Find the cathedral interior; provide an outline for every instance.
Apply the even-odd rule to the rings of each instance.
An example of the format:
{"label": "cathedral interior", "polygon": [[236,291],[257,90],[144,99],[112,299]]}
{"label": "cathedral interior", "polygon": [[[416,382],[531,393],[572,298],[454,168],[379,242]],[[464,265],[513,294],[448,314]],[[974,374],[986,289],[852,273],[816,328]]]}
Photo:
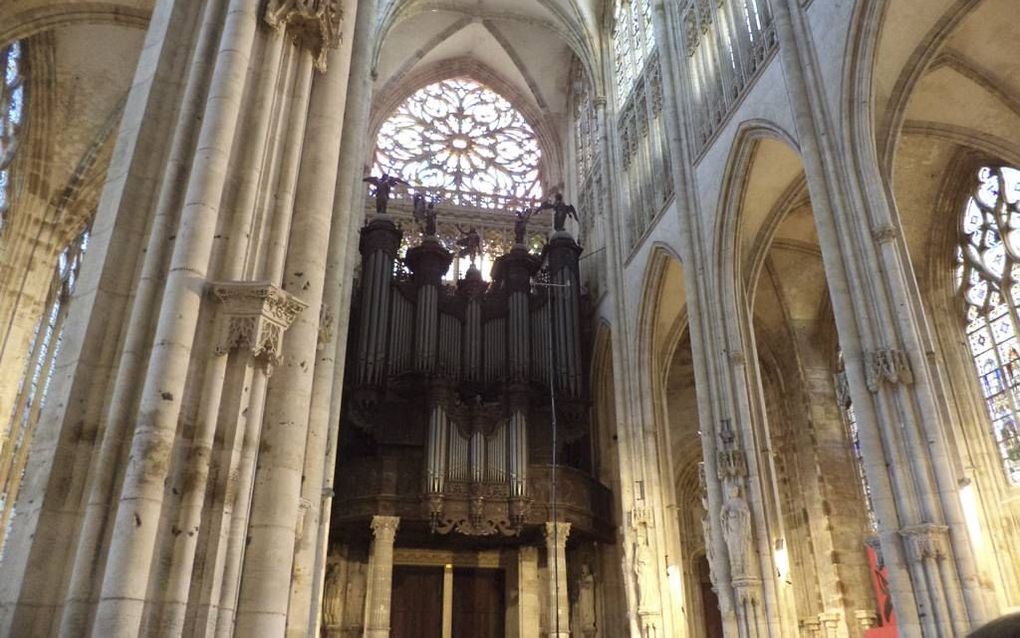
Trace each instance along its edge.
{"label": "cathedral interior", "polygon": [[1020,608],[1020,33],[1014,0],[0,0],[0,637],[195,636],[369,638],[957,638]]}

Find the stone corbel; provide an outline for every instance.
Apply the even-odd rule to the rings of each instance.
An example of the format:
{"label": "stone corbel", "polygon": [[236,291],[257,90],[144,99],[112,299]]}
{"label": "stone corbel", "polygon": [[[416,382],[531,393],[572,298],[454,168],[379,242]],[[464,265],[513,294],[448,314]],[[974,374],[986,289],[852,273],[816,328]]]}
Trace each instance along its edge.
{"label": "stone corbel", "polygon": [[269,0],[265,10],[264,18],[267,24],[279,31],[285,31],[297,45],[309,50],[313,56],[316,68],[323,73],[326,69],[328,49],[337,49],[340,45],[343,14],[340,0]]}
{"label": "stone corbel", "polygon": [[214,283],[210,285],[213,296],[220,302],[220,324],[215,349],[216,354],[222,356],[234,350],[248,350],[253,357],[264,365],[267,374],[271,374],[274,367],[280,363],[282,356],[283,335],[299,314],[308,306],[269,282],[255,282],[237,281]]}
{"label": "stone corbel", "polygon": [[906,527],[900,530],[900,534],[903,538],[910,558],[916,562],[922,562],[929,559],[942,560],[948,556],[948,526],[925,523]]}
{"label": "stone corbel", "polygon": [[914,379],[907,354],[899,349],[880,349],[875,351],[869,351],[864,353],[866,380],[867,388],[873,393],[877,393],[884,382],[894,385],[901,383],[907,385],[912,384]]}

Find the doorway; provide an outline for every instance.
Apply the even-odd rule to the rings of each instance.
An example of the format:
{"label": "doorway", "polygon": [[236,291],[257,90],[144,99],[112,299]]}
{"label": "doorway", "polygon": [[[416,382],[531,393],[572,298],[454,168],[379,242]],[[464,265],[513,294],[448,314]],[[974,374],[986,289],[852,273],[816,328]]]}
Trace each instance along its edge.
{"label": "doorway", "polygon": [[443,638],[443,567],[395,566],[393,572],[391,614],[391,638]]}

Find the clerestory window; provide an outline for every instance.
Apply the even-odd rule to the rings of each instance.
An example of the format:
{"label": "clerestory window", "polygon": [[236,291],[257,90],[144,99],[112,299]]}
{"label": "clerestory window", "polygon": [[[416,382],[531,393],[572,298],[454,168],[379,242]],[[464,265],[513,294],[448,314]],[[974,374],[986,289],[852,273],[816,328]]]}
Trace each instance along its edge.
{"label": "clerestory window", "polygon": [[0,84],[0,233],[6,225],[10,199],[10,166],[13,159],[24,115],[24,86],[22,72],[22,48],[19,42],[15,42],[0,51],[0,70],[3,74]]}
{"label": "clerestory window", "polygon": [[1017,335],[1020,324],[1020,188],[1020,170],[1008,167],[983,167],[977,172],[974,190],[968,197],[963,207],[960,225],[960,239],[956,252],[956,283],[963,302],[966,324],[965,331],[994,437],[1006,477],[1011,484],[1020,486],[1020,351]]}

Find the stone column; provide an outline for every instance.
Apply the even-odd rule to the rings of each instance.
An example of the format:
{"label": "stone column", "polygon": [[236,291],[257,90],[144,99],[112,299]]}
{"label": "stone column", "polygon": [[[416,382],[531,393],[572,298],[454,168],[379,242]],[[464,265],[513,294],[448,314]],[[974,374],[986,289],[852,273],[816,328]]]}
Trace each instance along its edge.
{"label": "stone column", "polygon": [[399,525],[399,516],[373,516],[371,526],[374,537],[372,544],[368,570],[370,581],[368,585],[368,598],[366,602],[367,620],[365,634],[366,638],[389,638],[392,588],[393,552],[395,535]]}
{"label": "stone column", "polygon": [[565,546],[572,524],[563,522],[546,522],[545,527],[545,535],[547,554],[547,566],[549,587],[548,598],[548,637],[553,638],[570,638],[570,609],[568,595],[568,584]]}

